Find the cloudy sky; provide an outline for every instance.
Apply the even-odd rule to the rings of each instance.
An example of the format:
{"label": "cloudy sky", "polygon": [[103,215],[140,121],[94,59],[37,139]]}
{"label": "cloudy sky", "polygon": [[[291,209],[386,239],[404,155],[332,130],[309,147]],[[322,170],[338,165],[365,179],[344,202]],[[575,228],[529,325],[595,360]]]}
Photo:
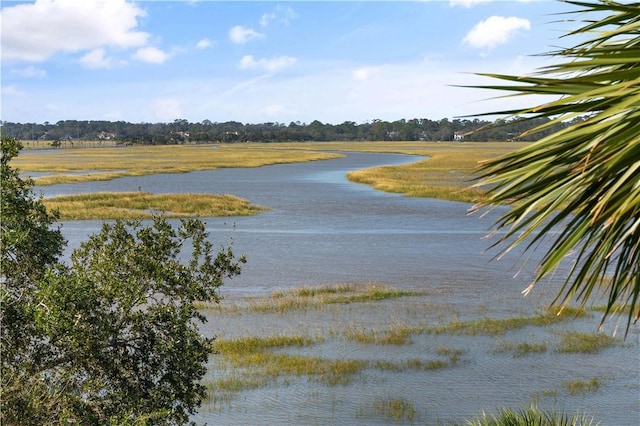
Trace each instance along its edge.
{"label": "cloudy sky", "polygon": [[302,1],[280,2],[218,1],[40,0],[24,2],[3,0],[0,13],[2,73],[1,120],[19,122],[55,122],[68,119],[143,122],[165,122],[183,118],[195,123],[207,119],[214,122],[237,121],[246,123],[312,121],[337,124],[345,121],[366,122],[374,119],[451,118],[536,102],[538,98],[487,100],[498,93],[451,86],[494,82],[472,75],[476,72],[531,73],[549,60],[537,55],[567,43],[559,38],[568,28],[555,13],[570,11],[572,6],[554,1],[502,1],[480,0],[420,1]]}

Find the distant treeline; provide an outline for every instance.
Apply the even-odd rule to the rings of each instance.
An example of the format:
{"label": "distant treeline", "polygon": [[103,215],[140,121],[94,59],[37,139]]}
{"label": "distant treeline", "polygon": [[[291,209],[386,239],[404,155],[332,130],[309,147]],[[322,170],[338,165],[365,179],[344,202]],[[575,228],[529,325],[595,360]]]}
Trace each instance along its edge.
{"label": "distant treeline", "polygon": [[349,121],[339,124],[324,124],[316,120],[310,123],[292,122],[288,125],[275,122],[248,124],[232,121],[220,123],[206,120],[194,124],[182,118],[169,123],[133,123],[122,121],[66,120],[55,123],[24,123],[0,122],[3,135],[15,137],[22,140],[42,140],[51,141],[54,147],[62,141],[87,140],[115,140],[121,143],[146,144],[168,144],[190,142],[276,142],[331,141],[506,141],[514,140],[532,141],[558,129],[557,125],[541,133],[522,136],[525,131],[546,122],[547,118],[524,120],[517,118],[493,121],[458,119],[450,120],[445,118],[440,120],[416,119],[392,121],[375,120],[359,124]]}

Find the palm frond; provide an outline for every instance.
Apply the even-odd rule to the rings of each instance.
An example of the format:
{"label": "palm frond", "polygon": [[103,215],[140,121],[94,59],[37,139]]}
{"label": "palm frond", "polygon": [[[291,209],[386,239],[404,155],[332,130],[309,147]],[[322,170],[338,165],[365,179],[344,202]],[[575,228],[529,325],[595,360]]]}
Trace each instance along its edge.
{"label": "palm frond", "polygon": [[551,242],[542,260],[531,288],[573,254],[575,258],[555,302],[564,304],[575,297],[583,303],[599,293],[608,299],[603,322],[621,303],[630,305],[627,328],[640,317],[638,299],[640,292],[640,3],[621,3],[605,0],[601,1],[566,1],[580,8],[577,12],[598,18],[582,21],[583,25],[566,36],[591,36],[574,47],[547,53],[552,57],[561,59],[559,63],[541,68],[534,76],[514,76],[499,74],[478,74],[506,82],[506,85],[473,86],[503,91],[510,96],[533,95],[557,95],[556,100],[520,110],[498,112],[531,119],[545,117],[551,120],[529,132],[536,133],[570,119],[572,124],[520,150],[481,164],[479,186],[491,187],[489,205],[510,204],[512,208],[497,220],[495,227],[507,231],[495,245],[503,245],[505,252],[525,242],[528,250],[549,238]]}

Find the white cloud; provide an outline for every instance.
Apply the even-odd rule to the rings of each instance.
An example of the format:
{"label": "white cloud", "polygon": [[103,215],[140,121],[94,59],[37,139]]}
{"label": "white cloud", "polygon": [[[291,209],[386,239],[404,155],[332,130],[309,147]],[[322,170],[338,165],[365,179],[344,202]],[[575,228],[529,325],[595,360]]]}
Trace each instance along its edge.
{"label": "white cloud", "polygon": [[162,99],[158,99],[153,103],[152,108],[153,113],[155,118],[160,121],[167,122],[183,117],[183,113],[182,104],[178,99],[174,98],[164,98]]}
{"label": "white cloud", "polygon": [[274,117],[279,118],[285,116],[294,116],[297,114],[297,110],[288,108],[280,104],[275,104],[271,103],[263,106],[262,111],[266,117]]}
{"label": "white cloud", "polygon": [[47,74],[46,70],[41,69],[31,66],[21,69],[16,69],[11,71],[11,74],[16,75],[20,77],[27,78],[39,78],[37,79],[46,78]]}
{"label": "white cloud", "polygon": [[281,23],[285,25],[289,25],[290,21],[298,17],[291,7],[285,7],[281,5],[277,5],[273,12],[263,14],[259,21],[260,26],[264,27],[268,26],[271,22],[276,21]]}
{"label": "white cloud", "polygon": [[238,44],[244,44],[249,41],[262,38],[265,35],[250,28],[247,28],[239,25],[232,27],[229,31],[229,38],[233,43]]}
{"label": "white cloud", "polygon": [[83,67],[91,69],[107,69],[115,67],[115,62],[113,58],[106,56],[105,48],[97,48],[84,55],[79,61]]}
{"label": "white cloud", "polygon": [[156,64],[160,64],[165,62],[171,56],[167,53],[157,48],[153,47],[146,47],[137,50],[132,56],[132,59],[138,60],[138,61]]}
{"label": "white cloud", "polygon": [[276,17],[276,13],[274,12],[270,12],[272,13],[266,13],[262,15],[259,21],[260,27],[264,27],[268,26],[270,22],[274,20]]}
{"label": "white cloud", "polygon": [[297,58],[286,56],[282,56],[268,59],[264,58],[256,60],[252,55],[246,55],[240,60],[239,68],[244,70],[249,69],[257,69],[272,73],[279,71],[296,63],[297,62]]}
{"label": "white cloud", "polygon": [[460,6],[467,8],[470,8],[478,4],[491,2],[493,0],[449,0],[449,3],[451,7]]}
{"label": "white cloud", "polygon": [[475,25],[463,39],[463,43],[475,48],[489,50],[493,49],[499,45],[505,43],[514,36],[521,32],[530,30],[531,24],[527,19],[515,17],[492,16]]}
{"label": "white cloud", "polygon": [[201,49],[205,49],[210,47],[214,45],[215,43],[209,39],[205,38],[200,40],[199,40],[196,45],[196,48]]}
{"label": "white cloud", "polygon": [[364,81],[368,80],[379,73],[379,70],[375,68],[369,67],[365,67],[354,70],[352,74],[353,79],[360,81]]}
{"label": "white cloud", "polygon": [[4,86],[1,91],[2,95],[11,96],[24,96],[26,93],[22,91],[15,86],[11,85],[12,86]]}
{"label": "white cloud", "polygon": [[150,34],[137,30],[138,18],[145,16],[144,10],[124,0],[93,1],[81,0],[37,0],[31,4],[22,4],[3,8],[0,17],[2,29],[2,52],[3,60],[21,60],[41,63],[56,53],[64,52],[71,53],[107,46],[122,48],[129,48],[145,46]]}

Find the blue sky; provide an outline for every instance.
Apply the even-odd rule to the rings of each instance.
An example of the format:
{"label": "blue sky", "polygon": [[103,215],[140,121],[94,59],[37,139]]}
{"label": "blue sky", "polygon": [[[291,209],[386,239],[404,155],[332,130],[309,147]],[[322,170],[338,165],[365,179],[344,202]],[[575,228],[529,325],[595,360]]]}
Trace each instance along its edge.
{"label": "blue sky", "polygon": [[477,72],[528,74],[549,63],[547,58],[535,56],[568,42],[558,39],[568,28],[554,13],[571,11],[572,6],[554,1],[504,1],[476,0],[426,1],[298,1],[286,2],[212,1],[42,0],[22,2],[4,0],[0,14],[2,58],[1,120],[20,122],[55,122],[68,119],[143,122],[166,122],[184,118],[194,123],[207,119],[214,122],[235,121],[246,123],[312,121],[337,124],[346,121],[361,123],[375,119],[452,118],[539,102],[536,98],[488,100],[499,93],[451,86],[494,82],[471,74]]}

